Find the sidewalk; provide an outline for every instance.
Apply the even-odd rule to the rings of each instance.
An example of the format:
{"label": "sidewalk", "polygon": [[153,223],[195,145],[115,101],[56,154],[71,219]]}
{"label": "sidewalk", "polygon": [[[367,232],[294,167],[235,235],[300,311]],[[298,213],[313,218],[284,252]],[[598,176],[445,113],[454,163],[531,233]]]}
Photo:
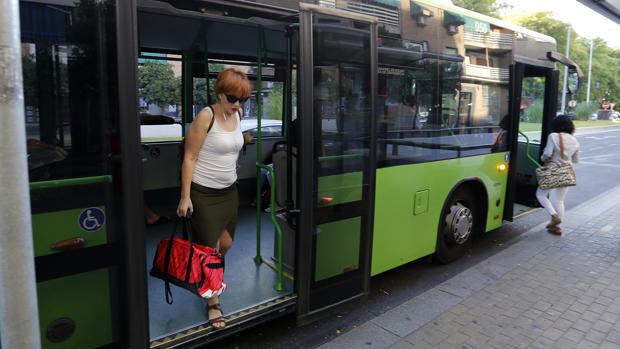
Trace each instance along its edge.
{"label": "sidewalk", "polygon": [[391,348],[396,349],[431,348],[620,348],[620,185],[599,196],[567,212],[563,225],[564,235],[560,237],[545,232],[546,221],[529,230],[521,241],[460,274],[321,346],[320,349],[345,348]]}

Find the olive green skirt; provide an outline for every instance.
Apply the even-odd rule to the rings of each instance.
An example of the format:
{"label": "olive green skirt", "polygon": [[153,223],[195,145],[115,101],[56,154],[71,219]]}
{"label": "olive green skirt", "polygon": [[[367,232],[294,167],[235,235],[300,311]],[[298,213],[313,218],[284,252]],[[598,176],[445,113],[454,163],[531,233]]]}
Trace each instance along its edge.
{"label": "olive green skirt", "polygon": [[191,223],[194,241],[200,244],[215,247],[219,238],[224,229],[228,231],[232,239],[234,239],[238,210],[238,193],[236,183],[227,188],[219,189],[209,188],[192,182],[190,189],[190,197],[193,207],[193,212],[191,218]]}

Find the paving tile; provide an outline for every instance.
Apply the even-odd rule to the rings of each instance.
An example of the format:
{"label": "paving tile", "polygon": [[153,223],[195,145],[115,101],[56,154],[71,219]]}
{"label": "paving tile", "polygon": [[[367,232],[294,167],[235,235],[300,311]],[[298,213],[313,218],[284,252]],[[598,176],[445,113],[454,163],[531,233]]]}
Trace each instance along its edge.
{"label": "paving tile", "polygon": [[400,338],[392,333],[370,322],[368,322],[327,343],[324,344],[319,348],[324,349],[359,348],[378,349],[386,348],[397,342]]}
{"label": "paving tile", "polygon": [[566,234],[559,238],[544,233],[544,224],[526,233],[523,239],[475,266],[410,300],[373,319],[367,323],[321,347],[322,349],[341,348],[384,348],[401,349],[424,348],[496,348],[500,349],[519,348],[611,348],[620,349],[620,277],[620,250],[618,244],[620,233],[620,211],[610,210],[620,199],[620,186],[612,190],[618,198],[602,197],[601,203],[584,203],[570,212],[571,221],[565,224]]}

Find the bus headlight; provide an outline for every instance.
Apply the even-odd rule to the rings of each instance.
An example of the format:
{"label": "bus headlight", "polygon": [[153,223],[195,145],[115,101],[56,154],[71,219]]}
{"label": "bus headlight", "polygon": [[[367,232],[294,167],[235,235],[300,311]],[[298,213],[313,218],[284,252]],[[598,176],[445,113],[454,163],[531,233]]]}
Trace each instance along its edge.
{"label": "bus headlight", "polygon": [[503,172],[507,170],[507,165],[505,163],[501,163],[496,166],[496,167],[498,171],[499,172]]}

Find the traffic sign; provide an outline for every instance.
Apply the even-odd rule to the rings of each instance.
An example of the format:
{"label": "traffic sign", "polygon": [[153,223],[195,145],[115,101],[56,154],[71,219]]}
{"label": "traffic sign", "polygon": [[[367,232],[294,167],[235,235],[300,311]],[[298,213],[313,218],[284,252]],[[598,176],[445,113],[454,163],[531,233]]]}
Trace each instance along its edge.
{"label": "traffic sign", "polygon": [[609,106],[609,102],[605,101],[602,104],[602,108],[606,110],[609,109],[610,105]]}

